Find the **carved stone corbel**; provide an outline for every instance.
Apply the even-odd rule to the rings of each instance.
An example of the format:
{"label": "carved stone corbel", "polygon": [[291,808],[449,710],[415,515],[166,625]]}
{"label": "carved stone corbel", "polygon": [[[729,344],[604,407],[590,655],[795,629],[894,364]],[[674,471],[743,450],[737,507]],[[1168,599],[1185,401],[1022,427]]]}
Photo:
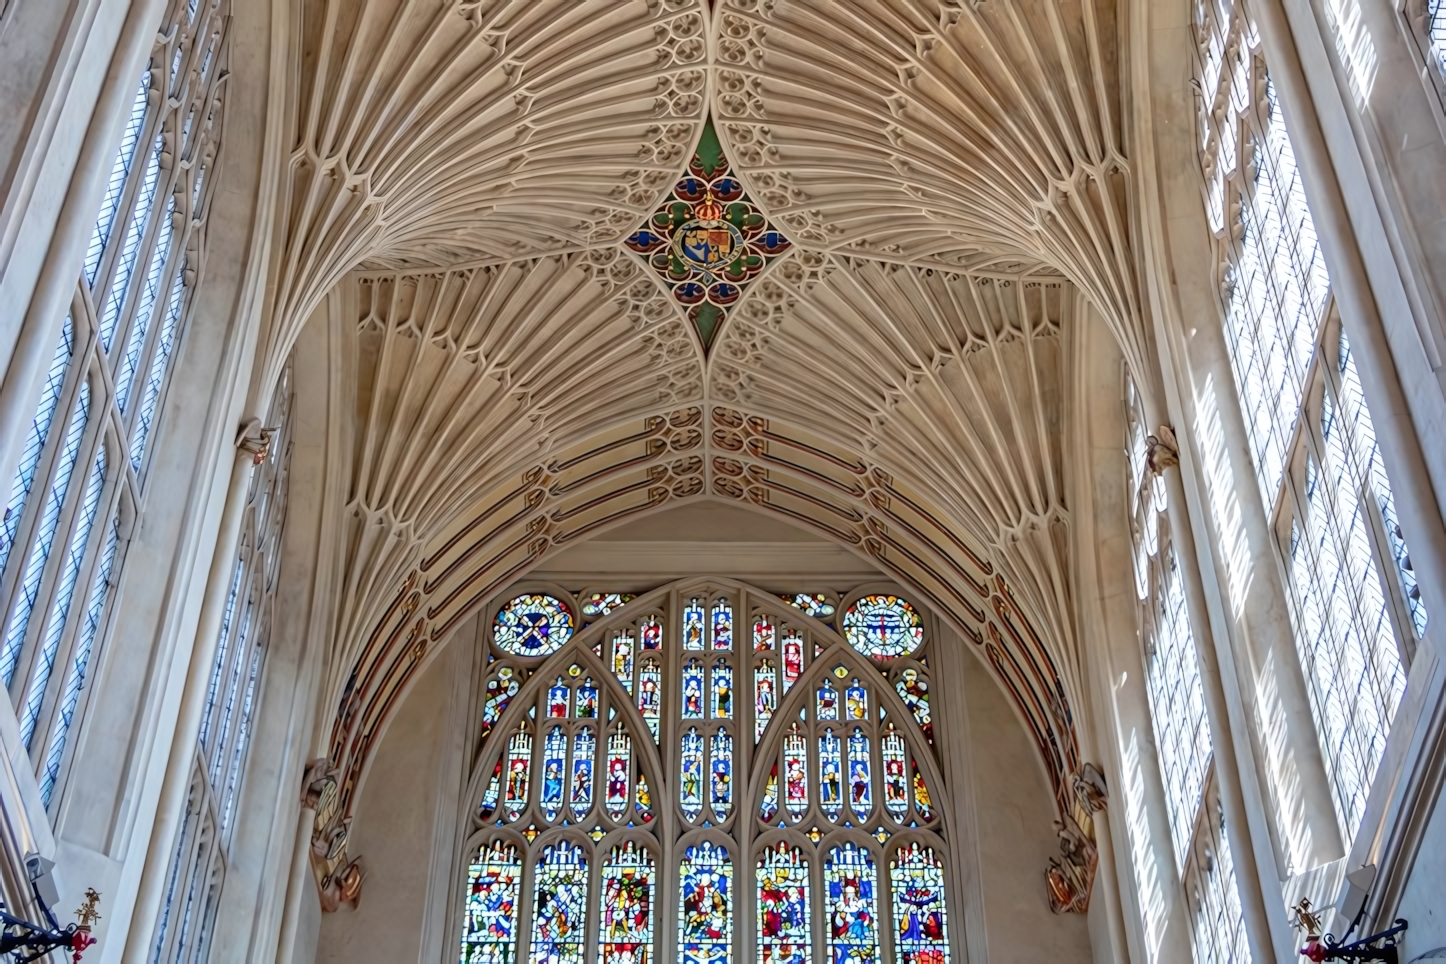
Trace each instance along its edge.
{"label": "carved stone corbel", "polygon": [[1172,427],[1168,425],[1160,425],[1155,433],[1146,437],[1146,464],[1150,472],[1154,475],[1162,474],[1166,469],[1179,465],[1179,444]]}
{"label": "carved stone corbel", "polygon": [[253,456],[253,464],[258,465],[265,461],[269,454],[272,439],[277,429],[276,427],[263,427],[259,418],[252,417],[241,424],[234,443],[236,448],[249,453]]}

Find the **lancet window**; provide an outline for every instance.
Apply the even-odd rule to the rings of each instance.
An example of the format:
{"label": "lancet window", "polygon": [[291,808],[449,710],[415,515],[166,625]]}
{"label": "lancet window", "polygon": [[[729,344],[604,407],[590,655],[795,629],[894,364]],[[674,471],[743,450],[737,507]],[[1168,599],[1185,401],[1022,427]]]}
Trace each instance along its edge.
{"label": "lancet window", "polygon": [[217,902],[230,858],[232,834],[247,760],[271,624],[286,513],[292,430],[292,367],[288,364],[276,389],[266,424],[275,428],[264,456],[250,474],[237,555],[234,561],[207,684],[187,807],[167,872],[152,963],[205,961]]}
{"label": "lancet window", "polygon": [[172,362],[201,267],[203,230],[219,136],[229,0],[172,0],[150,59],[139,77],[84,261],[77,266],[76,288],[38,394],[0,526],[0,680],[8,687],[46,804],[56,799],[73,746],[71,727],[84,710],[85,686],[93,675],[128,532],[144,482],[146,458]]}
{"label": "lancet window", "polygon": [[496,964],[523,959],[628,964],[664,959],[711,964],[740,961],[947,964],[951,951],[948,840],[929,691],[931,668],[929,621],[905,599],[891,592],[773,594],[722,581],[682,583],[642,593],[568,593],[556,586],[518,587],[488,610],[492,639],[479,704],[480,755],[470,783],[475,804],[459,903],[460,961]]}
{"label": "lancet window", "polygon": [[[1199,961],[1250,961],[1236,879],[1217,797],[1213,767],[1213,744],[1195,642],[1186,605],[1179,559],[1171,539],[1164,480],[1147,467],[1146,425],[1135,384],[1126,378],[1128,485],[1136,595],[1147,693],[1176,869],[1190,903],[1195,958]],[[1133,850],[1140,893],[1148,893],[1154,877],[1147,848],[1138,846]],[[1141,822],[1132,826],[1133,835],[1148,835],[1148,826]]]}
{"label": "lancet window", "polygon": [[1352,354],[1334,306],[1330,282],[1285,121],[1245,3],[1198,0],[1193,23],[1199,52],[1196,74],[1200,89],[1198,128],[1205,181],[1206,210],[1225,265],[1221,279],[1224,330],[1259,488],[1285,563],[1294,635],[1342,834],[1353,838],[1404,687],[1407,665],[1427,620]]}

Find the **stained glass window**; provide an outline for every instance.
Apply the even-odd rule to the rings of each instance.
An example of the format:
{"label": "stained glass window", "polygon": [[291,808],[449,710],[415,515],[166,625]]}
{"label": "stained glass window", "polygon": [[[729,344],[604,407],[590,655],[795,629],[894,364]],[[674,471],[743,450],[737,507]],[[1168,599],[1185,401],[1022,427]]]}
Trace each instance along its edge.
{"label": "stained glass window", "polygon": [[811,960],[812,938],[810,922],[810,887],[808,862],[799,848],[781,842],[765,850],[757,861],[758,913],[758,961],[764,964],[808,964]]}
{"label": "stained glass window", "polygon": [[625,605],[636,597],[629,593],[608,593],[597,592],[586,595],[581,602],[580,608],[583,616],[589,618],[600,618]]}
{"label": "stained glass window", "polygon": [[[487,961],[576,961],[587,953],[607,964],[652,964],[659,867],[678,868],[678,960],[721,964],[750,959],[788,964],[877,962],[891,929],[911,962],[947,964],[943,885],[945,840],[930,794],[938,777],[930,747],[926,640],[913,648],[916,656],[883,662],[862,658],[837,630],[804,619],[788,596],[701,588],[677,593],[625,624],[599,622],[576,631],[538,666],[499,645],[480,686],[483,749],[473,776],[476,839],[493,840],[492,828],[513,827],[510,873],[529,887],[529,914],[512,891],[512,913],[498,927],[521,926],[521,936],[505,947],[477,934],[486,926],[469,905],[463,952]],[[748,854],[758,901],[757,929],[734,928],[733,871],[740,854]],[[477,888],[477,899],[501,893],[500,885]],[[581,603],[564,597],[559,611],[581,610]],[[738,625],[746,626],[748,646],[736,643]],[[640,725],[654,738],[634,746]],[[742,682],[749,697],[735,700],[734,685]],[[597,922],[582,918],[592,900]],[[655,819],[670,807],[673,820]]]}
{"label": "stained glass window", "polygon": [[516,656],[535,657],[547,656],[561,648],[573,634],[573,621],[571,613],[561,601],[549,595],[529,594],[515,597],[498,611],[494,626],[494,643],[503,651]]}
{"label": "stained glass window", "polygon": [[894,595],[865,595],[853,603],[845,612],[843,621],[845,635],[851,645],[861,654],[876,659],[889,659],[910,654],[919,647],[923,640],[922,618],[910,603]]}
{"label": "stained glass window", "polygon": [[537,964],[583,964],[584,958],[588,881],[587,858],[580,845],[564,841],[544,848],[534,879],[534,896],[532,913],[530,959]]}
{"label": "stained glass window", "polygon": [[654,938],[655,864],[649,852],[629,841],[626,845],[613,847],[602,864],[599,906],[599,964],[652,964]]}
{"label": "stained glass window", "polygon": [[856,844],[848,843],[832,849],[824,863],[824,872],[828,913],[827,940],[833,964],[874,964],[878,954],[879,938],[877,922],[876,871],[874,860],[868,850]]}
{"label": "stained glass window", "polygon": [[807,615],[822,619],[832,616],[836,612],[836,608],[828,595],[821,593],[808,594],[804,593],[786,594],[781,597],[787,602]]}
{"label": "stained glass window", "polygon": [[519,888],[522,874],[522,866],[516,846],[499,841],[479,848],[468,870],[467,894],[461,956],[462,964],[514,964],[516,957]]}
{"label": "stained glass window", "polygon": [[949,954],[944,890],[945,886],[943,866],[933,849],[914,842],[895,851],[890,862],[890,879],[895,927],[896,952],[901,964],[948,964]]}
{"label": "stained glass window", "polygon": [[680,867],[678,950],[682,964],[729,964],[732,959],[732,910],[731,906],[732,862],[726,849],[709,841],[685,848]]}

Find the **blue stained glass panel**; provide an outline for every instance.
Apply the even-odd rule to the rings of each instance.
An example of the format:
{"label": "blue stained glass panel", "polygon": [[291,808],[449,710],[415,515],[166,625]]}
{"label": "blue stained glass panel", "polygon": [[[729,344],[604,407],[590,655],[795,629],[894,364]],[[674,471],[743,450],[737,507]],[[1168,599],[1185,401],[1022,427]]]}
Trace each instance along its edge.
{"label": "blue stained glass panel", "polygon": [[704,715],[704,692],[705,688],[703,664],[695,659],[687,662],[684,667],[682,689],[682,716],[686,719],[702,719]]}
{"label": "blue stained glass panel", "polygon": [[914,842],[898,850],[890,863],[890,878],[897,953],[902,964],[948,964],[949,959],[943,866],[933,849]]}
{"label": "blue stained glass panel", "polygon": [[841,742],[830,728],[819,739],[820,808],[829,816],[837,816],[842,807],[842,769]]}
{"label": "blue stained glass panel", "polygon": [[838,694],[826,677],[821,683],[817,691],[817,720],[838,720]]}
{"label": "blue stained glass panel", "polygon": [[511,667],[503,667],[487,682],[482,717],[482,724],[480,738],[484,740],[491,732],[517,693],[520,685],[515,673]]}
{"label": "blue stained glass panel", "polygon": [[811,961],[810,890],[808,863],[798,848],[781,843],[762,852],[757,864],[758,908],[758,961],[764,964],[807,964]]}
{"label": "blue stained glass panel", "polygon": [[869,852],[855,844],[847,843],[832,849],[825,861],[824,870],[828,906],[827,941],[832,964],[874,964],[878,955],[878,941],[875,864]]}
{"label": "blue stained glass panel", "polygon": [[866,720],[868,716],[868,693],[856,678],[846,690],[846,718],[850,720]]}
{"label": "blue stained glass panel", "polygon": [[554,597],[538,594],[517,596],[502,607],[494,621],[494,643],[503,651],[515,656],[536,657],[549,655],[563,646],[573,636],[573,615],[562,602]]}
{"label": "blue stained glass panel", "polygon": [[535,964],[583,964],[584,958],[588,880],[586,855],[580,846],[567,842],[562,842],[544,848],[542,858],[536,870],[531,933],[530,960]]}
{"label": "blue stained glass panel", "polygon": [[650,854],[630,841],[623,846],[614,847],[604,861],[601,869],[599,955],[599,964],[653,964],[654,927],[655,865]]}
{"label": "blue stained glass panel", "polygon": [[725,601],[719,599],[712,608],[712,645],[715,650],[731,650],[733,643],[733,618],[731,606]]}
{"label": "blue stained glass panel", "polygon": [[732,930],[731,898],[732,864],[726,849],[708,840],[685,849],[680,866],[680,889],[678,953],[681,964],[729,964],[731,960]]}
{"label": "blue stained glass panel", "polygon": [[702,808],[702,790],[704,759],[704,739],[695,728],[690,728],[681,738],[679,798],[682,810],[689,820],[696,819]]}
{"label": "blue stained glass panel", "polygon": [[848,739],[848,772],[850,799],[850,805],[855,813],[863,819],[873,810],[871,769],[868,737],[857,727]]}
{"label": "blue stained glass panel", "polygon": [[554,819],[562,806],[565,775],[564,769],[567,740],[560,726],[554,726],[548,733],[544,741],[543,756],[543,776],[541,801],[544,812],[549,820]]}
{"label": "blue stained glass panel", "polygon": [[560,675],[548,690],[547,711],[549,718],[565,718],[569,715],[570,695],[570,689]]}
{"label": "blue stained glass panel", "polygon": [[576,714],[578,718],[598,718],[598,689],[589,676],[578,689],[576,697]]}
{"label": "blue stained glass panel", "polygon": [[641,648],[645,650],[657,650],[661,648],[662,642],[662,624],[657,616],[646,616],[640,625]]}
{"label": "blue stained glass panel", "polygon": [[573,813],[580,819],[590,808],[593,796],[596,738],[591,729],[584,727],[578,731],[574,738],[572,761],[571,795],[570,800]]}
{"label": "blue stained glass panel", "polygon": [[732,751],[732,738],[725,730],[719,729],[712,738],[710,752],[710,802],[714,812],[719,820],[724,820],[731,807],[733,766]]}
{"label": "blue stained glass panel", "polygon": [[522,866],[515,846],[500,841],[480,848],[468,871],[468,884],[460,958],[461,964],[514,964],[516,957],[518,903]]}

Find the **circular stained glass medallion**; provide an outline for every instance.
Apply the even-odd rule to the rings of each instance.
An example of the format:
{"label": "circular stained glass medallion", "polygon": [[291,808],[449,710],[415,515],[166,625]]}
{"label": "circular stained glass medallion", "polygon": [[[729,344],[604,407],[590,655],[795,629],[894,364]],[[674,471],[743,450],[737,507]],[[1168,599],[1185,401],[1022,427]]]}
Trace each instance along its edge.
{"label": "circular stained glass medallion", "polygon": [[922,620],[917,610],[908,602],[894,595],[872,594],[860,597],[846,611],[843,621],[845,636],[852,647],[861,654],[877,660],[891,659],[909,654],[918,648],[923,641]]}
{"label": "circular stained glass medallion", "polygon": [[541,657],[554,653],[566,643],[573,633],[573,617],[564,603],[551,595],[529,594],[516,597],[502,606],[494,622],[494,642],[502,650],[513,655],[527,657]]}

